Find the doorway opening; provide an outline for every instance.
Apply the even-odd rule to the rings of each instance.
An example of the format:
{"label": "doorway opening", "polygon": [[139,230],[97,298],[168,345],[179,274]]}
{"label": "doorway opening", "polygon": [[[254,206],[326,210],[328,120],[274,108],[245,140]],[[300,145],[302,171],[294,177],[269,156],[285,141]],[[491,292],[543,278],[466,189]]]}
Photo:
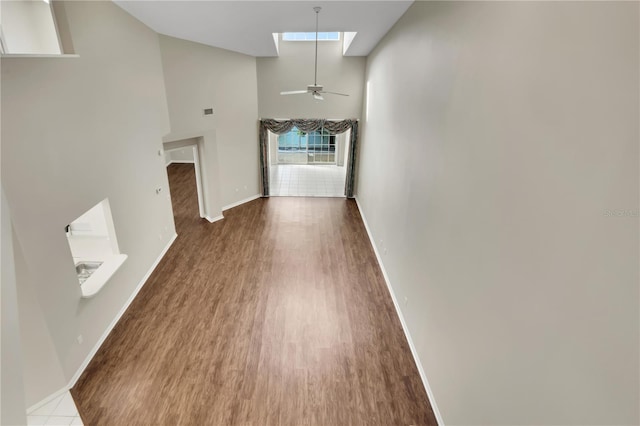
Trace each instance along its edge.
{"label": "doorway opening", "polygon": [[350,131],[332,135],[326,129],[322,128],[312,132],[304,132],[294,126],[289,132],[278,135],[269,132],[270,196],[345,197],[346,160],[349,147]]}
{"label": "doorway opening", "polygon": [[189,223],[206,217],[204,205],[200,160],[197,144],[177,147],[165,148],[164,152],[172,204],[176,229],[178,233]]}

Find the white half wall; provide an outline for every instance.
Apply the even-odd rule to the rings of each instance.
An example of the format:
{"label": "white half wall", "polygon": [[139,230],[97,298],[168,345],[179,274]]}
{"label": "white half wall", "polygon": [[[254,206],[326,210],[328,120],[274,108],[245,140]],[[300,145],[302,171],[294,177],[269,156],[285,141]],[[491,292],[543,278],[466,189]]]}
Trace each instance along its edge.
{"label": "white half wall", "polygon": [[357,195],[393,288],[404,316],[445,425],[562,424],[639,424],[639,141],[639,4],[619,2],[416,2],[370,55],[367,66],[368,118],[362,125]]}
{"label": "white half wall", "polygon": [[314,82],[314,61],[315,53],[314,42],[304,41],[279,41],[279,57],[267,58],[256,58],[257,66],[259,113],[260,118],[322,118],[335,119],[360,118],[362,107],[365,67],[366,59],[362,57],[344,57],[342,53],[342,41],[323,41],[318,43],[318,82],[328,91],[350,94],[348,97],[327,94],[322,101],[317,101],[309,94],[282,96],[280,91],[303,90]]}
{"label": "white half wall", "polygon": [[[204,162],[207,166],[207,185],[216,187],[222,199],[221,205],[232,204],[259,193],[258,127],[256,65],[253,57],[201,44],[160,35],[163,67],[171,124],[171,133],[164,141],[185,139],[184,135],[198,135],[209,134],[215,137],[205,137],[203,142]],[[213,115],[203,115],[204,108],[213,108]],[[217,170],[211,169],[217,162]]]}
{"label": "white half wall", "polygon": [[[77,58],[2,58],[2,182],[11,207],[16,238],[19,242],[31,283],[67,383],[75,374],[175,233],[164,158],[158,154],[162,151],[162,136],[170,131],[158,35],[111,2],[63,2]],[[65,225],[105,198],[109,199],[120,250],[129,258],[96,296],[83,300],[64,230]],[[27,389],[27,396],[36,394],[35,389]],[[157,187],[165,190],[156,194]]]}

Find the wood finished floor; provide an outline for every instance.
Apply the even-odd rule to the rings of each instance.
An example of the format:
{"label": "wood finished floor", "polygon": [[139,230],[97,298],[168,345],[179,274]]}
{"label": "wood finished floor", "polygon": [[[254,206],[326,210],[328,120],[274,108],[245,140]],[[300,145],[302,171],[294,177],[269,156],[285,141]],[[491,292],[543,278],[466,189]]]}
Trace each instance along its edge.
{"label": "wood finished floor", "polygon": [[225,219],[212,224],[198,217],[193,165],[175,164],[168,169],[178,237],[71,392],[86,425],[324,425],[436,425],[435,419],[355,203],[350,200],[331,198],[285,198],[259,199],[224,212]]}

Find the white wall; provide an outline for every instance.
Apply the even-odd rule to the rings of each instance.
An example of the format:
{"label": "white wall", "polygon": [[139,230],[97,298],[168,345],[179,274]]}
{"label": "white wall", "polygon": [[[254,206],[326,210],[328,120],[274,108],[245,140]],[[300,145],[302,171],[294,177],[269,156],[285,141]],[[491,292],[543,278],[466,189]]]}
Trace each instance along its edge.
{"label": "white wall", "polygon": [[269,164],[274,166],[278,164],[278,135],[268,131],[269,155],[269,159],[270,163]]}
{"label": "white wall", "polygon": [[10,1],[3,1],[3,11],[1,20],[4,39],[8,53],[33,54],[60,54],[61,52],[51,10],[50,5],[41,0],[14,0]]}
{"label": "white wall", "polygon": [[[175,233],[164,160],[158,153],[162,148],[162,137],[169,129],[158,35],[111,2],[66,2],[65,6],[69,27],[79,59],[2,59],[2,180],[12,211],[16,236],[20,244],[33,286],[66,380],[70,380]],[[127,261],[94,298],[82,299],[64,228],[71,221],[108,196],[121,251],[129,256]],[[156,187],[165,188],[161,195],[156,195]],[[80,335],[84,336],[82,345],[75,340]]]}
{"label": "white wall", "polygon": [[350,139],[351,130],[347,130],[346,132],[336,135],[336,156],[337,154],[336,162],[337,166],[345,166],[345,161],[348,156],[347,151]]}
{"label": "white wall", "polygon": [[194,161],[193,151],[191,147],[184,147],[186,148],[175,149],[169,151],[165,150],[165,162],[167,165],[173,162],[176,163],[193,163]]}
{"label": "white wall", "polygon": [[108,233],[103,201],[97,204],[77,218],[72,221],[70,229],[72,234],[95,237],[108,237],[109,233]]}
{"label": "white wall", "polygon": [[22,352],[17,299],[16,274],[14,263],[14,257],[12,237],[12,226],[9,208],[5,195],[4,188],[0,189],[0,288],[0,361],[0,425],[17,425],[26,424],[26,409],[23,370],[23,352]]}
{"label": "white wall", "polygon": [[[172,134],[194,136],[213,131],[216,138],[204,138],[203,151],[209,198],[216,198],[212,191],[217,190],[223,205],[229,205],[259,193],[259,180],[256,69],[255,58],[245,55],[188,41],[160,35],[160,40],[166,90],[169,107]],[[214,108],[214,116],[203,116],[203,108]],[[171,140],[185,139],[180,136]]]}
{"label": "white wall", "polygon": [[[3,6],[1,1],[0,3],[0,36],[2,33],[2,12]],[[6,49],[6,46],[4,46],[5,41],[4,40],[4,36],[1,36],[1,41],[3,44],[2,49],[0,49],[3,53],[7,53],[3,50]]]}
{"label": "white wall", "polygon": [[55,391],[65,388],[68,383],[64,376],[56,350],[39,301],[31,274],[18,239],[14,236],[14,253],[17,282],[17,295],[21,341],[22,357],[24,369],[24,381],[26,408],[31,407],[49,396]]}
{"label": "white wall", "polygon": [[[382,259],[445,424],[639,424],[638,227],[639,3],[583,2],[415,2],[369,57],[367,79],[370,83],[369,118],[363,125],[357,196],[374,238]],[[631,210],[620,217],[606,216],[613,209]]]}
{"label": "white wall", "polygon": [[260,118],[326,118],[333,119],[360,118],[362,106],[365,64],[367,60],[363,57],[343,57],[342,52],[342,41],[328,41],[318,42],[318,82],[327,90],[351,95],[347,97],[326,94],[324,101],[317,101],[309,94],[285,96],[280,95],[280,91],[303,90],[314,81],[314,57],[315,53],[314,42],[295,42],[279,41],[279,57],[271,58],[257,58],[259,114]]}

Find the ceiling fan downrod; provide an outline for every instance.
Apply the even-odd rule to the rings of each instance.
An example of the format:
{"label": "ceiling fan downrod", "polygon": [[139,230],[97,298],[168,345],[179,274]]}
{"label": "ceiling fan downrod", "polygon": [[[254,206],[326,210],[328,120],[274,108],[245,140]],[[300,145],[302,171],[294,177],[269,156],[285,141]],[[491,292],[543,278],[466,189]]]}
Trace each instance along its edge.
{"label": "ceiling fan downrod", "polygon": [[312,9],[315,11],[316,15],[316,21],[315,42],[315,65],[314,82],[314,86],[317,86],[317,65],[318,59],[317,61],[318,55],[318,26],[319,12],[321,11],[321,7],[317,6]]}

